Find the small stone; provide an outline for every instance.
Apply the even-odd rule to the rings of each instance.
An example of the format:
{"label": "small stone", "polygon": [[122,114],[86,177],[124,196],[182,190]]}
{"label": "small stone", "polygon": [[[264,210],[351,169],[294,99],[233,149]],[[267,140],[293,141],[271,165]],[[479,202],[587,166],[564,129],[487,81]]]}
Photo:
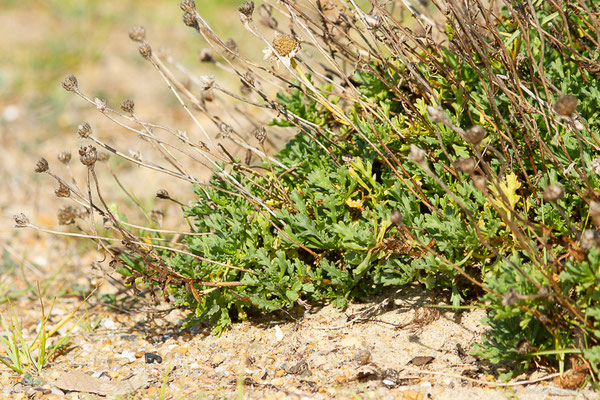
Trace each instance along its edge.
{"label": "small stone", "polygon": [[188,348],[181,346],[177,346],[173,348],[172,351],[178,353],[182,355],[184,355],[188,353]]}
{"label": "small stone", "polygon": [[282,369],[278,369],[275,375],[275,376],[279,378],[280,377],[282,377],[285,373],[286,372]]}
{"label": "small stone", "polygon": [[338,384],[342,384],[346,382],[346,377],[342,376],[344,375],[340,375],[338,376],[337,376],[335,380]]}
{"label": "small stone", "polygon": [[120,371],[110,371],[109,370],[108,375],[111,379],[115,379],[119,377],[120,375]]}
{"label": "small stone", "polygon": [[353,355],[353,359],[362,365],[369,363],[371,359],[371,353],[366,349],[358,349]]}
{"label": "small stone", "polygon": [[424,396],[423,394],[417,391],[411,390],[407,390],[403,392],[403,399],[408,400],[422,400]]}
{"label": "small stone", "polygon": [[135,357],[138,358],[144,357],[143,356],[147,353],[143,350],[140,350],[135,353]]}
{"label": "small stone", "polygon": [[215,354],[212,358],[210,363],[213,368],[217,366],[218,366],[224,362],[225,358],[222,354]]}
{"label": "small stone", "polygon": [[153,363],[155,362],[159,364],[162,363],[162,357],[156,354],[147,352],[145,353],[144,354],[145,362],[149,364]]}

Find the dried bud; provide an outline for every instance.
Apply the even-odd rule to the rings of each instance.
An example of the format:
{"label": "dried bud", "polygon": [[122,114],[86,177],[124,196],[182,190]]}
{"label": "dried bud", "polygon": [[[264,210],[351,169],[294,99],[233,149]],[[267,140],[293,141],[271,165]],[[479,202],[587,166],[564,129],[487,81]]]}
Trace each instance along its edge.
{"label": "dried bud", "polygon": [[120,105],[121,109],[125,112],[132,114],[134,111],[135,105],[132,99],[125,99]]}
{"label": "dried bud", "polygon": [[64,164],[68,164],[70,162],[71,158],[71,152],[69,151],[64,151],[57,154],[57,156],[58,160]]}
{"label": "dried bud", "polygon": [[208,102],[212,102],[214,99],[215,98],[213,90],[207,90],[202,92],[201,93],[201,94],[203,101]]}
{"label": "dried bud", "polygon": [[373,16],[371,15],[366,15],[364,19],[367,29],[372,30],[374,30],[378,28],[381,24],[381,17],[378,15]]}
{"label": "dried bud", "polygon": [[417,146],[411,143],[410,147],[409,160],[418,164],[421,164],[425,162],[426,156],[426,152]]}
{"label": "dried bud", "polygon": [[259,144],[263,144],[265,142],[267,135],[266,129],[264,127],[260,127],[260,128],[255,129],[253,133],[254,133],[255,138],[258,140]]}
{"label": "dried bud", "polygon": [[281,57],[288,57],[293,58],[296,54],[299,48],[299,42],[293,35],[285,34],[279,34],[273,41],[272,45],[277,54]]}
{"label": "dried bud", "polygon": [[200,62],[214,62],[214,59],[210,50],[206,48],[199,51],[198,58]]}
{"label": "dried bud", "polygon": [[70,197],[71,192],[70,191],[69,187],[64,184],[65,183],[60,182],[59,185],[59,187],[55,189],[55,195],[58,197]]}
{"label": "dried bud", "polygon": [[391,213],[390,217],[390,221],[397,227],[400,227],[403,223],[403,218],[401,212],[397,210],[395,210]]}
{"label": "dried bud", "polygon": [[82,138],[88,138],[92,131],[91,127],[88,122],[84,122],[84,123],[78,126],[78,130],[77,131],[78,135]]}
{"label": "dried bud", "polygon": [[600,235],[597,230],[593,229],[585,229],[581,234],[580,242],[583,249],[588,250],[594,247],[598,247],[600,240]]}
{"label": "dried bud", "polygon": [[202,75],[198,77],[198,86],[199,84],[201,90],[205,91],[210,89],[214,86],[215,80],[215,79],[214,75]]}
{"label": "dried bud", "polygon": [[344,163],[346,167],[350,168],[351,167],[353,160],[354,162],[354,157],[352,156],[346,155],[342,155],[342,160]]}
{"label": "dried bud", "polygon": [[110,158],[110,154],[106,152],[99,152],[97,157],[97,161],[100,162],[107,162]]}
{"label": "dried bud", "polygon": [[596,216],[600,217],[600,202],[595,200],[594,200],[590,202],[590,215],[592,216]]}
{"label": "dried bud", "polygon": [[518,299],[519,297],[516,291],[512,288],[510,288],[505,294],[503,297],[502,301],[502,305],[507,306],[513,305]]}
{"label": "dried bud", "polygon": [[84,146],[79,149],[80,160],[82,164],[83,164],[89,167],[94,165],[98,158],[98,156],[96,148],[92,145],[87,145],[89,146]]}
{"label": "dried bud", "polygon": [[591,217],[594,224],[595,226],[600,228],[600,202],[593,199],[590,203],[589,212]]}
{"label": "dried bud", "polygon": [[69,225],[75,223],[75,220],[79,214],[76,208],[72,206],[64,206],[59,209],[57,217],[58,217],[58,221],[59,225]]}
{"label": "dried bud", "polygon": [[570,117],[575,113],[578,102],[577,96],[569,95],[561,95],[557,100],[554,105],[554,109],[558,115],[563,116]]}
{"label": "dried bud", "polygon": [[68,75],[63,81],[61,85],[65,90],[73,92],[77,92],[78,90],[78,83],[77,78],[73,75]]}
{"label": "dried bud", "polygon": [[145,28],[141,26],[140,26],[132,28],[129,32],[129,36],[131,40],[139,42],[143,42],[145,39]]}
{"label": "dried bud", "polygon": [[456,159],[454,163],[454,167],[457,171],[465,173],[470,175],[475,169],[476,164],[474,160],[471,158],[464,158],[460,157]]}
{"label": "dried bud", "polygon": [[198,22],[196,18],[193,13],[187,12],[183,14],[183,21],[186,26],[194,28],[197,30],[199,30]]}
{"label": "dried bud", "polygon": [[476,125],[464,131],[464,138],[466,142],[472,145],[476,145],[480,143],[483,139],[485,137],[485,133],[486,133],[484,128],[478,125]]}
{"label": "dried bud", "polygon": [[552,184],[548,186],[547,186],[543,194],[543,199],[548,202],[555,202],[562,198],[564,195],[564,188],[560,185],[556,184]]}
{"label": "dried bud", "polygon": [[238,9],[240,16],[241,21],[244,22],[252,19],[252,15],[254,11],[255,6],[253,1],[247,2],[249,1],[244,1],[243,3]]}
{"label": "dried bud", "polygon": [[444,123],[448,121],[447,116],[443,109],[440,107],[436,107],[428,106],[427,109],[428,110],[429,118],[432,122],[439,123]]}
{"label": "dried bud", "polygon": [[600,158],[595,158],[593,159],[592,159],[590,164],[592,171],[596,174],[600,175]]}
{"label": "dried bud", "polygon": [[170,199],[170,196],[168,192],[164,189],[159,189],[156,194],[156,197],[160,199]]}
{"label": "dried bud", "polygon": [[26,227],[30,225],[30,222],[26,215],[22,213],[13,216],[15,223],[15,227],[19,228]]}
{"label": "dried bud", "polygon": [[140,45],[138,49],[140,54],[146,59],[150,59],[150,58],[152,54],[152,50],[149,44],[148,43],[144,43]]}
{"label": "dried bud", "polygon": [[239,53],[239,49],[237,43],[232,39],[228,39],[225,43],[226,48],[230,50],[231,52],[235,53]]}
{"label": "dried bud", "polygon": [[42,173],[48,171],[49,167],[48,161],[44,158],[42,156],[36,163],[36,165],[34,171],[37,173]]}
{"label": "dried bud", "polygon": [[223,138],[229,138],[233,132],[233,128],[231,126],[224,122],[223,121],[220,125],[220,134],[221,134]]}
{"label": "dried bud", "polygon": [[193,12],[196,8],[195,2],[192,0],[183,0],[179,5],[182,10],[186,12]]}
{"label": "dried bud", "polygon": [[485,176],[481,175],[471,175],[471,178],[473,182],[476,189],[483,193],[487,193],[487,179]]}
{"label": "dried bud", "polygon": [[99,98],[95,98],[94,101],[96,105],[98,111],[99,111],[102,113],[106,112],[107,104],[106,100]]}

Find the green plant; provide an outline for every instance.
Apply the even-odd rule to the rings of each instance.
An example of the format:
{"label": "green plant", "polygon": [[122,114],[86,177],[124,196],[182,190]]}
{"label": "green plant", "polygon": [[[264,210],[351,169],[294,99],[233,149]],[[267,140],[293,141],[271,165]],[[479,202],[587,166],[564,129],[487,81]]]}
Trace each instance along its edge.
{"label": "green plant", "polygon": [[69,341],[69,336],[65,335],[53,344],[47,343],[49,337],[53,335],[62,324],[57,328],[52,330],[48,330],[46,325],[54,305],[54,301],[47,315],[45,312],[43,302],[40,297],[40,302],[42,309],[42,319],[39,330],[35,337],[29,343],[25,338],[17,315],[11,303],[11,308],[12,316],[7,320],[2,314],[0,317],[4,331],[9,336],[0,336],[0,341],[9,359],[0,358],[0,361],[10,369],[20,374],[25,373],[28,367],[34,372],[39,374],[44,367],[52,358],[55,352],[67,345]]}
{"label": "green plant", "polygon": [[[43,158],[35,168],[56,178],[63,193],[86,208],[64,208],[58,220],[68,225],[100,214],[119,239],[95,233],[68,234],[93,238],[114,258],[114,265],[133,288],[152,287],[194,311],[190,319],[209,319],[216,333],[253,310],[270,311],[326,300],[342,308],[350,299],[413,281],[444,290],[455,307],[471,300],[488,306],[491,332],[475,352],[496,362],[512,361],[525,368],[544,358],[560,370],[585,368],[595,378],[600,357],[599,313],[600,143],[598,138],[600,91],[599,10],[591,1],[565,1],[562,6],[547,2],[505,3],[494,9],[475,1],[468,10],[452,2],[442,2],[445,17],[421,14],[414,8],[391,9],[374,0],[368,13],[353,2],[281,2],[281,8],[305,39],[306,52],[300,52],[297,37],[278,34],[270,42],[253,21],[254,4],[246,2],[239,8],[241,22],[250,33],[267,45],[266,52],[282,69],[267,69],[233,43],[220,40],[189,0],[181,2],[185,24],[196,29],[222,56],[218,62],[212,54],[204,52],[200,59],[234,71],[242,83],[242,97],[217,84],[212,76],[195,77],[170,58],[156,57],[141,28],[134,29],[129,36],[140,44],[139,52],[159,72],[191,117],[190,104],[219,130],[216,139],[195,119],[201,135],[192,140],[187,133],[141,121],[128,99],[117,112],[104,100],[87,97],[73,75],[62,86],[97,107],[99,111],[152,143],[169,163],[164,166],[128,155],[102,141],[87,123],[79,126],[78,135],[138,165],[163,172],[195,185],[196,201],[189,207],[160,189],[156,197],[180,204],[190,229],[177,244],[164,242],[173,232],[133,225],[103,199],[96,173],[98,150],[90,144],[78,152],[89,173],[87,193],[56,176]],[[209,105],[216,99],[225,105],[231,97],[268,113],[236,113],[246,124],[227,120]],[[179,152],[215,171],[209,183],[191,175],[174,152]],[[271,134],[295,126],[294,136],[276,155],[271,155]],[[232,149],[241,149],[264,160],[260,165],[241,161]],[[265,6],[261,21],[273,29],[276,12]],[[173,66],[184,72],[198,93],[184,85],[173,72]],[[261,84],[278,83],[279,93],[274,98]],[[107,245],[111,240],[121,240],[125,247],[117,252]],[[16,217],[18,227],[35,227],[22,215]],[[411,15],[411,29],[398,21]],[[255,126],[251,136],[241,132]]]}

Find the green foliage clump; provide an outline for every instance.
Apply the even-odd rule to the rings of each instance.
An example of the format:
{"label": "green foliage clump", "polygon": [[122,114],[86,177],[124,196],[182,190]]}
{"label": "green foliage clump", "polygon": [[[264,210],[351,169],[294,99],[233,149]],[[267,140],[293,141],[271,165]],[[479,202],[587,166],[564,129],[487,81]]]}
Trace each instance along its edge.
{"label": "green foliage clump", "polygon": [[[283,149],[257,167],[244,164],[239,160],[217,165],[211,183],[196,186],[196,202],[190,207],[183,207],[192,231],[175,250],[163,245],[150,252],[151,237],[138,240],[121,228],[129,252],[120,270],[132,285],[145,281],[173,295],[177,304],[194,310],[194,319],[209,319],[217,333],[252,310],[267,312],[323,300],[344,308],[350,299],[377,293],[385,287],[416,282],[447,294],[452,305],[477,303],[487,307],[490,332],[474,352],[493,361],[516,361],[524,369],[543,358],[562,370],[582,364],[596,376],[600,352],[600,143],[600,55],[597,48],[600,33],[593,1],[564,1],[564,6],[538,1],[530,7],[509,2],[496,13],[477,2],[478,13],[444,1],[445,24],[435,40],[430,29],[418,37],[379,6],[377,15],[363,29],[354,16],[346,16],[357,34],[315,45],[335,67],[316,73],[318,62],[303,70],[302,60],[277,58],[297,80],[272,72],[286,85],[273,101],[254,83],[251,73],[241,74],[246,90],[254,89],[278,115],[271,120],[271,126],[298,128],[297,134]],[[183,1],[184,21],[218,45],[205,22],[193,14],[193,1]],[[239,10],[249,30],[253,7],[247,2]],[[164,67],[143,42],[141,51],[159,70]],[[230,136],[234,128],[209,114],[222,133]],[[287,35],[288,47],[297,48],[294,37]],[[197,108],[208,113],[204,103],[196,102]],[[227,61],[236,53],[227,46]],[[186,143],[187,137],[178,131],[178,139]],[[325,26],[322,37],[333,35]],[[255,135],[264,146],[264,134]],[[106,113],[106,104],[95,103]]]}

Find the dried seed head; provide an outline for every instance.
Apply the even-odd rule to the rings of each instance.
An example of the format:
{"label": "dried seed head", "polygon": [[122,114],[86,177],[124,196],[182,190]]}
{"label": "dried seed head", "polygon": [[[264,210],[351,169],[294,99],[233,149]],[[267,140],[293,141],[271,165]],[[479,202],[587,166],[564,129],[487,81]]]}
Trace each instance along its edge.
{"label": "dried seed head", "polygon": [[487,193],[487,179],[485,176],[481,175],[471,175],[471,178],[476,189],[483,193]]}
{"label": "dried seed head", "polygon": [[97,161],[100,162],[107,162],[110,158],[110,154],[106,152],[99,152],[97,157]]}
{"label": "dried seed head", "polygon": [[595,158],[591,161],[590,165],[593,172],[600,175],[600,158]]}
{"label": "dried seed head", "polygon": [[64,184],[65,183],[60,182],[59,185],[59,187],[55,189],[55,195],[58,197],[70,197],[70,191],[69,187]]}
{"label": "dried seed head", "polygon": [[577,96],[569,95],[561,95],[554,104],[554,108],[555,112],[561,116],[571,117],[575,113],[578,102]]}
{"label": "dried seed head", "polygon": [[194,28],[199,31],[199,27],[198,22],[196,18],[193,13],[189,12],[185,12],[183,16],[183,21],[186,26]]}
{"label": "dried seed head", "polygon": [[19,228],[26,227],[30,225],[30,222],[26,215],[22,213],[13,216],[15,223],[15,227]]}
{"label": "dried seed head", "polygon": [[192,0],[183,0],[179,5],[182,10],[186,12],[193,12],[196,8],[195,2]]}
{"label": "dried seed head", "polygon": [[220,125],[220,135],[224,138],[229,138],[233,132],[233,128],[231,126],[224,122],[223,121]]}
{"label": "dried seed head", "polygon": [[417,146],[411,143],[410,147],[409,160],[418,164],[421,164],[425,162],[426,156],[426,152]]}
{"label": "dried seed head", "polygon": [[121,109],[125,112],[132,114],[134,111],[135,105],[132,99],[125,99],[120,105]]}
{"label": "dried seed head", "polygon": [[550,184],[552,185],[548,185],[544,191],[543,195],[543,199],[546,201],[551,202],[555,202],[562,198],[564,195],[564,189],[561,185],[555,184]]}
{"label": "dried seed head", "polygon": [[146,59],[150,59],[150,58],[152,54],[152,50],[149,44],[148,43],[144,43],[140,45],[138,49],[140,54]]}
{"label": "dried seed head", "polygon": [[239,53],[239,48],[236,42],[232,39],[228,39],[225,43],[226,48],[233,52],[234,53]]}
{"label": "dried seed head", "polygon": [[448,122],[447,116],[443,109],[440,107],[436,107],[428,106],[427,108],[430,120],[435,123],[444,123]]}
{"label": "dried seed head", "polygon": [[400,227],[403,223],[403,218],[401,212],[397,210],[395,210],[391,213],[390,217],[390,221],[397,227]]}
{"label": "dried seed head", "polygon": [[83,164],[89,167],[94,165],[98,158],[97,148],[92,145],[87,145],[89,146],[84,146],[79,149],[80,160],[82,164]]}
{"label": "dried seed head", "polygon": [[77,92],[78,90],[78,83],[77,79],[74,75],[70,75],[65,78],[61,84],[61,85],[65,90],[73,92]]}
{"label": "dried seed head", "polygon": [[475,169],[476,164],[474,160],[471,158],[464,158],[460,157],[456,159],[454,163],[454,167],[457,171],[465,173],[470,175]]}
{"label": "dried seed head", "polygon": [[476,125],[464,131],[464,138],[466,142],[472,145],[476,145],[480,143],[483,139],[485,137],[485,133],[486,133],[484,128],[478,125]]}
{"label": "dried seed head", "polygon": [[102,113],[106,112],[107,104],[106,100],[99,98],[95,98],[94,101],[98,111],[99,111]]}
{"label": "dried seed head", "polygon": [[350,168],[352,164],[353,160],[354,162],[354,157],[349,155],[342,155],[342,160],[344,163],[346,167]]}
{"label": "dried seed head", "polygon": [[600,217],[600,202],[595,200],[594,200],[590,202],[590,215],[593,217]]}
{"label": "dried seed head", "polygon": [[145,39],[145,28],[141,26],[139,26],[132,28],[129,32],[129,36],[131,40],[139,42],[143,42]]}
{"label": "dried seed head", "polygon": [[58,160],[64,164],[68,164],[70,162],[71,158],[71,152],[69,151],[64,151],[57,154],[57,156]]}
{"label": "dried seed head", "polygon": [[251,20],[252,19],[252,15],[254,11],[255,6],[253,1],[247,2],[249,1],[244,1],[242,5],[238,8],[238,10],[240,14],[240,20],[244,23]]}
{"label": "dried seed head", "polygon": [[600,240],[600,235],[597,230],[593,229],[585,229],[581,234],[580,242],[583,249],[588,250],[594,247],[598,247]]}
{"label": "dried seed head", "polygon": [[156,197],[160,199],[170,199],[170,196],[168,192],[164,189],[159,189],[156,193]]}
{"label": "dried seed head", "polygon": [[206,48],[199,51],[198,58],[200,62],[214,62],[214,59],[210,50]]}
{"label": "dried seed head", "polygon": [[161,210],[156,210],[154,209],[150,211],[150,216],[153,222],[154,221],[159,227],[163,225],[162,224],[164,217],[164,212]]}
{"label": "dried seed head", "polygon": [[75,219],[77,218],[79,214],[78,210],[74,207],[69,205],[70,206],[65,206],[60,208],[57,215],[59,225],[69,225],[75,223]]}
{"label": "dried seed head", "polygon": [[279,34],[273,41],[272,45],[277,54],[281,57],[288,57],[293,58],[296,54],[299,48],[299,42],[293,35],[285,34]]}
{"label": "dried seed head", "polygon": [[92,131],[90,124],[88,122],[84,122],[84,123],[78,126],[78,130],[77,131],[78,135],[82,138],[88,138]]}
{"label": "dried seed head", "polygon": [[44,158],[42,156],[36,163],[36,165],[34,171],[37,173],[42,173],[48,171],[49,167],[48,161]]}
{"label": "dried seed head", "polygon": [[259,144],[263,144],[265,142],[267,135],[266,129],[264,127],[260,127],[260,128],[255,129],[253,133],[254,133],[255,138],[258,140]]}

